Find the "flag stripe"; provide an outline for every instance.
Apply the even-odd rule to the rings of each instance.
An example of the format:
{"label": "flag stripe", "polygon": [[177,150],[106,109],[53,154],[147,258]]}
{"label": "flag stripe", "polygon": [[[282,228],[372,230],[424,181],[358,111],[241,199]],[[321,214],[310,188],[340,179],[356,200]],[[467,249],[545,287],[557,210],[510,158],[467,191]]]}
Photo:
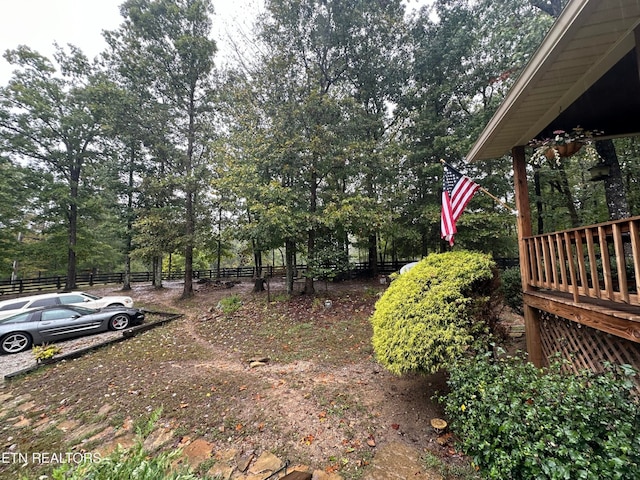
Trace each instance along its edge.
{"label": "flag stripe", "polygon": [[456,222],[463,212],[466,206],[480,186],[474,182],[468,177],[461,174],[445,163],[444,166],[444,174],[442,200],[441,229],[441,236],[453,246],[453,235],[457,233]]}

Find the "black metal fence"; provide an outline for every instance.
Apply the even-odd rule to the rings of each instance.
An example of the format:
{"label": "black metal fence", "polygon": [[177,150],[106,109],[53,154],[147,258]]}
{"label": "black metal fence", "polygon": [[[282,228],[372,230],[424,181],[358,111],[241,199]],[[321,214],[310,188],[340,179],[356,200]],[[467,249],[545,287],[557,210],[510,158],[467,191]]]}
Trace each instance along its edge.
{"label": "black metal fence", "polygon": [[[66,277],[61,275],[12,280],[0,280],[0,296],[60,290],[64,289]],[[258,276],[256,267],[245,266],[239,267],[203,270],[194,270],[193,279],[229,279],[254,278]],[[76,286],[79,288],[97,285],[110,284],[123,284],[125,279],[125,272],[118,273],[81,273],[76,276]],[[355,263],[349,271],[340,274],[340,278],[363,278],[373,275],[368,263]],[[390,262],[380,262],[377,266],[377,274],[386,275],[397,271],[412,260]],[[274,278],[287,276],[285,266],[262,266],[261,276]],[[153,272],[131,272],[128,280],[132,283],[153,282]],[[162,272],[162,280],[178,280],[184,277],[184,271]],[[497,259],[499,268],[504,268],[518,265],[517,259]],[[306,265],[297,265],[295,273],[296,277],[304,276]]]}

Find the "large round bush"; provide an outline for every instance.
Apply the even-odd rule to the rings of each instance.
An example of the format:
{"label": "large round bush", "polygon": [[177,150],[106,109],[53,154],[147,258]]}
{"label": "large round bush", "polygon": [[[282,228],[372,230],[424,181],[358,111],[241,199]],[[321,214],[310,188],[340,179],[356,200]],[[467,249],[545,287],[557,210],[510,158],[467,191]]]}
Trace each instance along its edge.
{"label": "large round bush", "polygon": [[445,253],[429,255],[409,271],[398,276],[378,301],[371,319],[373,327],[373,344],[377,360],[395,375],[410,372],[434,373],[457,359],[476,341],[484,339],[489,332],[498,293],[495,264],[489,255],[466,251],[453,251]]}

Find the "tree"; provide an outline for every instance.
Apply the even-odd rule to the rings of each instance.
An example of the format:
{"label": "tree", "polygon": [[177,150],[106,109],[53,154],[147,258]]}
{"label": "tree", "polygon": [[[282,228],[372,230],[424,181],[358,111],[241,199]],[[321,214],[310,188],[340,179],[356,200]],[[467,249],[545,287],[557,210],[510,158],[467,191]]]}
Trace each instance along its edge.
{"label": "tree", "polygon": [[210,38],[212,6],[210,0],[128,0],[120,7],[125,20],[118,31],[110,33],[112,48],[118,48],[117,57],[123,60],[127,57],[128,65],[138,64],[139,68],[122,69],[121,74],[132,76],[128,79],[133,82],[139,79],[144,68],[144,78],[148,80],[146,93],[159,107],[162,138],[151,138],[150,150],[154,152],[167,168],[164,174],[174,176],[183,202],[183,232],[179,237],[185,260],[185,279],[183,297],[193,296],[193,254],[196,243],[199,204],[202,191],[208,187],[208,146],[213,109],[213,57],[216,51],[216,44]]}
{"label": "tree", "polygon": [[[385,178],[384,153],[392,137],[388,132],[393,120],[388,104],[397,96],[403,77],[394,73],[398,62],[396,48],[401,40],[403,9],[401,2],[327,1],[306,0],[294,2],[267,1],[267,15],[260,20],[259,36],[270,55],[262,57],[260,68],[254,78],[262,92],[265,132],[269,167],[263,170],[287,192],[297,224],[285,241],[289,261],[302,242],[308,268],[304,292],[314,293],[313,277],[322,275],[325,264],[335,262],[338,257],[348,260],[349,233],[373,238],[372,247],[375,252],[375,235],[383,219],[381,179]],[[364,228],[356,217],[377,219]],[[303,241],[296,236],[302,232],[306,235]],[[356,204],[363,210],[353,209]]]}
{"label": "tree", "polygon": [[8,86],[0,89],[0,136],[3,150],[13,158],[30,160],[32,168],[49,173],[54,182],[65,187],[65,191],[55,198],[63,213],[67,229],[67,271],[65,289],[75,289],[78,233],[78,210],[80,206],[83,169],[98,159],[101,153],[99,143],[103,113],[101,106],[101,80],[96,69],[77,48],[70,46],[68,52],[58,47],[54,57],[58,67],[58,71],[48,59],[27,47],[22,47],[5,52],[5,58],[20,69],[11,80]]}
{"label": "tree", "polygon": [[[493,1],[443,0],[434,2],[432,8],[423,8],[411,22],[411,47],[413,63],[413,82],[408,85],[399,107],[406,110],[409,120],[403,132],[409,152],[402,166],[401,176],[407,179],[408,186],[397,200],[404,231],[418,230],[419,243],[415,248],[423,255],[443,248],[439,238],[439,212],[431,206],[440,204],[442,169],[439,160],[443,159],[457,167],[497,196],[509,201],[512,190],[509,179],[509,163],[505,161],[472,165],[460,165],[462,158],[497,107],[552,23],[551,19],[534,8],[526,0]],[[512,213],[494,205],[486,196],[476,195],[468,208],[468,212],[487,212],[491,214],[476,216],[476,220],[484,219],[486,223],[474,222],[485,238],[490,236],[495,225],[510,225],[510,230],[515,231]],[[493,253],[505,255],[514,254],[512,241]],[[458,245],[468,246],[463,234],[457,237]],[[471,219],[466,212],[462,222]]]}
{"label": "tree", "polygon": [[33,192],[41,188],[40,178],[31,174],[30,170],[13,163],[0,155],[0,277],[15,279],[18,275],[19,262],[24,257],[22,253],[22,241],[28,228],[28,222],[35,215]]}

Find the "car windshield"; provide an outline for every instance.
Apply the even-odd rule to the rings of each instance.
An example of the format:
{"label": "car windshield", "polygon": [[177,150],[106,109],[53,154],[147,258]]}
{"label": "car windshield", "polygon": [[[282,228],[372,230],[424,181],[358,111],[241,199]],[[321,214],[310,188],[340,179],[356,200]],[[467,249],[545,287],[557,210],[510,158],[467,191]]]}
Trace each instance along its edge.
{"label": "car windshield", "polygon": [[16,302],[11,303],[1,306],[0,307],[0,311],[7,311],[20,309],[28,303],[28,301],[18,301]]}
{"label": "car windshield", "polygon": [[98,300],[102,297],[98,296],[84,292],[81,292],[82,295],[93,300]]}
{"label": "car windshield", "polygon": [[26,321],[31,314],[31,312],[23,312],[21,313],[15,314],[0,320],[0,324],[2,324],[17,323]]}

